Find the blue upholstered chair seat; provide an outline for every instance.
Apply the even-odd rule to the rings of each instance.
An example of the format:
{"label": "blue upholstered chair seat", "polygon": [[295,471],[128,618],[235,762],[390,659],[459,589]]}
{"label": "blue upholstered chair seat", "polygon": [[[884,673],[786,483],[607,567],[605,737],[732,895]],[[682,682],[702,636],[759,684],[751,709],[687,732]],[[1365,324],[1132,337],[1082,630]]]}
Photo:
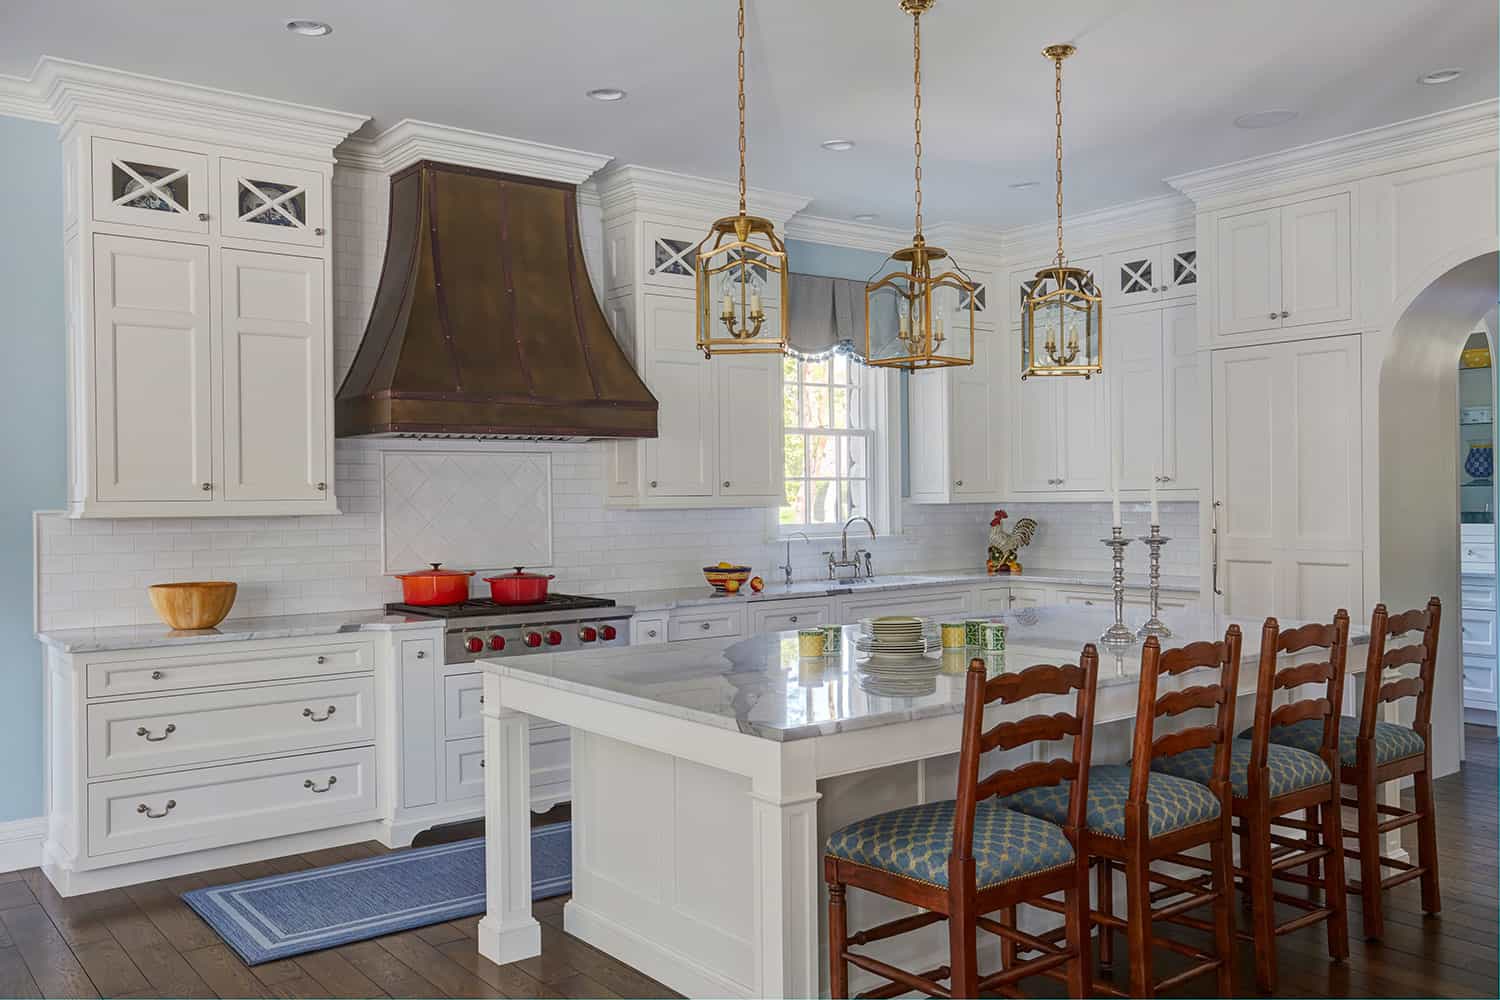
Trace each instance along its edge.
{"label": "blue upholstered chair seat", "polygon": [[[1377,721],[1374,739],[1376,763],[1381,764],[1424,753],[1425,744],[1421,735],[1411,728],[1394,723]],[[1322,720],[1309,719],[1286,726],[1274,727],[1270,733],[1270,742],[1316,753],[1322,743]],[[1340,718],[1339,741],[1340,760],[1343,765],[1354,766],[1357,762],[1357,742],[1359,723],[1356,718],[1344,716]],[[1248,737],[1248,731],[1241,736]]]}
{"label": "blue upholstered chair seat", "polygon": [[[1149,835],[1157,836],[1217,817],[1221,813],[1218,801],[1205,785],[1166,774],[1152,774],[1149,779],[1146,799]],[[1124,811],[1130,782],[1130,766],[1121,764],[1091,766],[1088,779],[1087,824],[1091,832],[1107,836],[1125,837]],[[1058,824],[1065,824],[1071,787],[1071,781],[1055,785],[1030,788],[1001,801],[1003,805]]]}
{"label": "blue upholstered chair seat", "polygon": [[[1321,758],[1312,752],[1272,743],[1268,749],[1268,771],[1269,795],[1274,798],[1331,780],[1331,773]],[[1206,784],[1211,778],[1214,759],[1214,748],[1204,747],[1153,760],[1153,770]],[[1249,798],[1248,767],[1251,750],[1250,740],[1241,738],[1233,741],[1230,774],[1232,793],[1235,798]]]}
{"label": "blue upholstered chair seat", "polygon": [[[827,853],[834,857],[933,886],[948,887],[948,860],[952,849],[955,801],[949,800],[907,807],[860,820],[834,832],[828,839]],[[1000,806],[991,798],[977,806],[973,845],[978,889],[983,889],[1023,876],[1073,863],[1076,853],[1059,826]]]}

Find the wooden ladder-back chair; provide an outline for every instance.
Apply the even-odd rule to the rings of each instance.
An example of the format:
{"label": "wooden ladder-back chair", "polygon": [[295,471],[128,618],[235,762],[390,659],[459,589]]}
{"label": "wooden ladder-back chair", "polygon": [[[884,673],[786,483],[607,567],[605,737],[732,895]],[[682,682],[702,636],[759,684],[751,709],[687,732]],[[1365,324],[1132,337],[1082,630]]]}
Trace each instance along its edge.
{"label": "wooden ladder-back chair", "polygon": [[[885,979],[887,983],[860,996],[891,997],[913,990],[935,997],[974,997],[982,991],[1021,996],[1015,983],[1028,976],[1045,974],[1066,980],[1070,997],[1090,995],[1087,867],[1079,837],[1087,788],[1098,659],[1094,646],[1085,646],[1078,665],[1039,665],[987,679],[983,659],[971,659],[967,677],[956,800],[903,808],[851,824],[830,836],[824,864],[829,896],[830,985],[833,998],[847,998],[849,963]],[[852,949],[947,920],[951,953],[948,965],[914,974]],[[1066,917],[1066,941],[1059,944],[1020,931],[987,915],[1060,892]],[[846,888],[851,886],[919,907],[924,910],[851,935],[847,930]],[[1002,807],[996,799],[1026,788],[1070,784],[1069,823],[1060,826]],[[992,750],[1013,750],[1034,742],[1072,737],[1070,757],[1028,763],[979,778],[980,756]],[[1077,691],[1072,713],[1037,714],[984,729],[984,711],[989,704],[1011,705],[1042,696],[1064,696]],[[1000,936],[1008,954],[1020,945],[1042,951],[1040,957],[981,976],[977,967],[977,933],[981,929]]]}

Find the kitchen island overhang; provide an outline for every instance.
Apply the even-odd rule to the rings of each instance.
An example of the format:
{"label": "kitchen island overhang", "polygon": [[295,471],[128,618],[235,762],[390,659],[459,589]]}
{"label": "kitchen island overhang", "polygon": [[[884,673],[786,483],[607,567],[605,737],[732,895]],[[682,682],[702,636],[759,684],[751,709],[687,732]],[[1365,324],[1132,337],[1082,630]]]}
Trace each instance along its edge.
{"label": "kitchen island overhang", "polygon": [[[527,716],[535,715],[573,727],[573,897],[563,911],[566,930],[685,994],[696,996],[817,996],[826,973],[821,889],[822,847],[828,832],[849,821],[916,802],[952,798],[967,654],[935,660],[930,694],[884,695],[859,668],[851,633],[840,652],[814,664],[798,657],[795,633],[485,662],[486,828],[492,832],[488,846],[489,909],[480,926],[480,954],[502,964],[540,951],[540,928],[531,916],[527,790]],[[987,668],[1017,670],[1038,663],[1075,662],[1084,644],[1107,624],[1104,609],[1047,608],[1002,615],[1010,627],[1008,651]],[[1128,757],[1130,725],[1136,710],[1139,644],[1119,654],[1103,653],[1098,688],[1096,762]],[[1261,622],[1190,611],[1172,622],[1178,633],[1168,645],[1217,639],[1235,622],[1246,636],[1239,682],[1240,719],[1250,719],[1246,698],[1253,700]],[[947,939],[939,932],[888,942],[895,964],[942,959]],[[1016,706],[992,706],[986,724],[1025,714],[1065,710],[1067,697]],[[863,898],[859,923],[900,915],[889,902]],[[1352,630],[1348,673],[1362,674],[1367,631]],[[999,755],[986,769],[1027,760]],[[1350,706],[1358,683],[1346,686]]]}

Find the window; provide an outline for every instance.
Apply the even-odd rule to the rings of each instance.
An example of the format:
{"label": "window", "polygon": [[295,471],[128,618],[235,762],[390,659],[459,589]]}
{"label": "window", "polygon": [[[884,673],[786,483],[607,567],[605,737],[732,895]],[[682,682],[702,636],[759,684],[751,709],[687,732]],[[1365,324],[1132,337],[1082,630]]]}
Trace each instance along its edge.
{"label": "window", "polygon": [[800,530],[811,532],[837,530],[850,516],[872,516],[874,442],[871,430],[869,390],[873,379],[869,370],[839,353],[818,360],[783,359],[783,417],[786,503],[778,511],[781,532]]}

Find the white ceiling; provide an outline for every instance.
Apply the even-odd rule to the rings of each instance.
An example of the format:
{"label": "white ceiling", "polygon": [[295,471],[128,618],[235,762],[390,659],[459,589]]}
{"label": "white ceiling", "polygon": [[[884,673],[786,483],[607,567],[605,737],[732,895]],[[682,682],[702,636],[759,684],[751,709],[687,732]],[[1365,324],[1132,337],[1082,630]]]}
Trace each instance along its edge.
{"label": "white ceiling", "polygon": [[[1065,68],[1068,208],[1080,211],[1163,193],[1161,178],[1497,96],[1496,0],[1075,0],[1045,4],[1010,0],[942,0],[924,22],[924,182],[927,219],[997,226],[1044,220],[1052,213],[1052,73],[1039,51],[1047,42],[1074,41],[1081,49]],[[27,75],[42,54],[371,115],[376,130],[410,117],[611,154],[620,160],[710,177],[732,178],[735,172],[734,7],[732,0],[281,0],[245,4],[210,0],[0,0],[0,73]],[[811,212],[836,217],[876,211],[881,225],[909,226],[911,198],[911,36],[896,0],[748,0],[749,152],[752,185],[814,197]],[[1275,107],[1300,111],[1292,123],[1253,132],[1232,126],[1235,116]],[[320,39],[293,36],[281,27],[291,17],[326,19],[335,32]],[[1451,66],[1466,70],[1458,82],[1438,87],[1417,84],[1420,73]],[[588,100],[585,89],[623,87],[630,97],[614,105]],[[827,153],[818,144],[835,136],[858,142],[850,153]],[[1023,179],[1043,182],[1024,192],[1006,186]]]}

